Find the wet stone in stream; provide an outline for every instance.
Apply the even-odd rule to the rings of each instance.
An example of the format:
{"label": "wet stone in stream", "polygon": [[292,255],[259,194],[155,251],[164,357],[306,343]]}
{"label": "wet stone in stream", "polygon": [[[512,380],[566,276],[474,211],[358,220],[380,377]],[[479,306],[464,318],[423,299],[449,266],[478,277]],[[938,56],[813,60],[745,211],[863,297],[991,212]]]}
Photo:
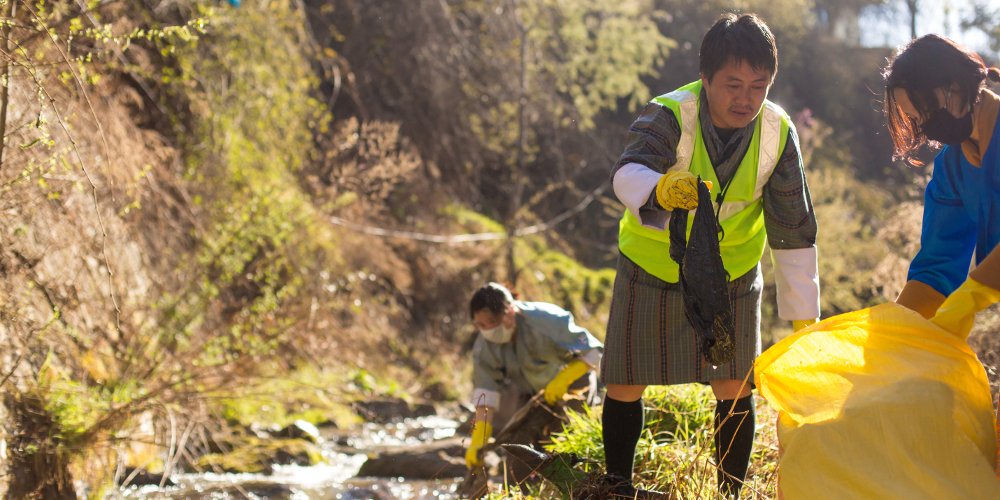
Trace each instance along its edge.
{"label": "wet stone in stream", "polygon": [[[318,445],[324,459],[323,463],[311,466],[281,465],[253,474],[199,473],[174,474],[172,478],[178,486],[161,488],[155,486],[129,487],[119,490],[123,498],[198,499],[230,499],[263,498],[285,500],[421,500],[454,499],[459,479],[452,478],[459,470],[464,471],[462,438],[454,434],[459,422],[442,416],[426,416],[383,425],[368,423],[352,431],[328,428],[320,429],[321,439]],[[423,479],[409,475],[416,469],[389,471],[368,478],[358,473],[369,458],[405,456],[408,451],[415,455],[435,449],[448,459],[435,458],[439,479]],[[420,477],[430,477],[434,474],[420,473]]]}

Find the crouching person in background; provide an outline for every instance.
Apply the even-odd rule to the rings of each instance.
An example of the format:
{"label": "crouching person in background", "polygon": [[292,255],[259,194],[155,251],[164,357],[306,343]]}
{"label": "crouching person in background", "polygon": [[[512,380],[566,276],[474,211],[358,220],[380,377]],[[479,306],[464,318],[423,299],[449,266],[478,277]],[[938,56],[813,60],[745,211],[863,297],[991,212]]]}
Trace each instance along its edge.
{"label": "crouching person in background", "polygon": [[515,300],[508,288],[496,283],[490,283],[474,292],[470,304],[470,316],[479,334],[473,348],[473,386],[472,401],[476,411],[472,433],[465,459],[469,469],[482,467],[482,449],[488,443],[494,428],[501,428],[516,411],[529,402],[534,395],[543,391],[544,403],[557,406],[570,389],[589,389],[589,397],[593,398],[596,391],[595,367],[599,367],[603,344],[588,331],[576,324],[571,313],[555,305],[542,302],[524,302]]}

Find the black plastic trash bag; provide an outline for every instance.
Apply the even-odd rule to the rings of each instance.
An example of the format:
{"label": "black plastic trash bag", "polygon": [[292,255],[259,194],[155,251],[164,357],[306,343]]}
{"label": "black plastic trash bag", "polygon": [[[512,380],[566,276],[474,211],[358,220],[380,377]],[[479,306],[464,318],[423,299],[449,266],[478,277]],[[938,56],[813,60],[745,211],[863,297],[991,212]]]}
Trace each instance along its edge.
{"label": "black plastic trash bag", "polygon": [[685,241],[689,211],[682,209],[673,210],[669,224],[670,238],[670,256],[680,267],[679,274],[685,309],[685,315],[699,337],[701,350],[707,361],[716,367],[732,360],[734,352],[734,317],[729,290],[729,278],[722,261],[719,243],[719,227],[716,214],[713,209],[710,190],[698,177],[698,205],[691,230],[690,241]]}

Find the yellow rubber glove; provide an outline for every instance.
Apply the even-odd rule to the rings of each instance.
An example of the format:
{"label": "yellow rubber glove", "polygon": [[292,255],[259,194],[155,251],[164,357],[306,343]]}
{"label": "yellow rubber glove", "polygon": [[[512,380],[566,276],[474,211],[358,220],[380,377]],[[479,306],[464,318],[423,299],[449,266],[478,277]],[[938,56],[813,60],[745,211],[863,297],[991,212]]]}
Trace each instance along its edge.
{"label": "yellow rubber glove", "polygon": [[465,457],[466,464],[469,470],[483,465],[480,453],[482,449],[488,441],[492,434],[493,429],[491,424],[483,420],[478,420],[475,424],[472,431],[471,440],[466,452]]}
{"label": "yellow rubber glove", "polygon": [[947,297],[930,321],[962,338],[966,338],[973,327],[975,314],[995,303],[1000,302],[1000,292],[969,277],[960,287]]}
{"label": "yellow rubber glove", "polygon": [[[668,172],[668,173],[661,177],[657,184],[655,192],[658,203],[666,210],[672,210],[676,208],[691,210],[697,207],[698,201],[697,177],[687,171]],[[713,184],[709,181],[702,181],[711,189]]]}
{"label": "yellow rubber glove", "polygon": [[576,359],[570,362],[547,384],[544,390],[544,398],[547,404],[554,405],[561,400],[568,390],[570,385],[590,370],[590,367],[584,361]]}
{"label": "yellow rubber glove", "polygon": [[800,330],[818,322],[817,317],[812,319],[800,320],[792,320],[793,330],[796,332]]}

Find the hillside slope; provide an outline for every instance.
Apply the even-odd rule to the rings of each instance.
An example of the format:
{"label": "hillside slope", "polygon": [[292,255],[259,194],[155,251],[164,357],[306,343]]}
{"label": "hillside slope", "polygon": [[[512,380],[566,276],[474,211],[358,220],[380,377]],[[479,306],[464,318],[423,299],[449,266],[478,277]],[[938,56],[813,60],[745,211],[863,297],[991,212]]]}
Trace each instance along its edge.
{"label": "hillside slope", "polygon": [[[87,478],[91,488],[104,487],[113,475],[121,449],[150,417],[166,450],[166,424],[212,426],[215,398],[262,376],[279,376],[306,368],[344,372],[367,370],[382,380],[405,381],[404,394],[454,397],[464,382],[465,294],[497,272],[496,244],[434,244],[410,238],[372,236],[342,221],[440,235],[494,230],[493,223],[441,198],[430,166],[393,122],[332,116],[321,95],[325,58],[310,38],[303,12],[293,5],[245,5],[238,10],[181,2],[154,6],[113,4],[92,10],[18,11],[25,27],[14,29],[10,37],[26,47],[10,76],[7,149],[0,174],[4,216],[0,221],[0,338],[8,347],[2,359],[5,387],[4,433],[10,456],[9,492],[13,495],[72,496],[72,478]],[[52,28],[53,37],[40,36],[42,27]]]}

